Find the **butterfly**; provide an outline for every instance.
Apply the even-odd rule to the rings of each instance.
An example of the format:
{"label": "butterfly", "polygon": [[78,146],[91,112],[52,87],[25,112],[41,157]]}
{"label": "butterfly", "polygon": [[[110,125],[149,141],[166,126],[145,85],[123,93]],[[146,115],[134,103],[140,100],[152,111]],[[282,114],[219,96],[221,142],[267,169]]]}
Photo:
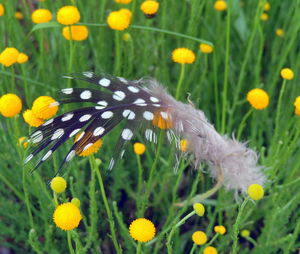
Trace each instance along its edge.
{"label": "butterfly", "polygon": [[[44,162],[63,144],[68,140],[79,134],[74,143],[65,156],[60,166],[60,169],[75,156],[85,151],[96,142],[107,134],[121,122],[126,122],[121,131],[119,139],[116,146],[115,155],[112,156],[108,168],[111,170],[115,165],[117,161],[123,157],[125,144],[133,138],[137,130],[143,129],[143,133],[146,139],[151,142],[157,143],[157,134],[158,129],[170,129],[172,126],[171,116],[169,106],[156,96],[145,84],[147,84],[147,79],[143,79],[132,81],[127,80],[121,77],[116,77],[105,75],[97,75],[92,72],[84,72],[81,74],[73,74],[64,78],[84,81],[93,84],[96,88],[65,88],[60,91],[60,99],[50,105],[54,106],[72,103],[88,103],[92,106],[81,107],[58,116],[47,121],[35,130],[30,136],[30,140],[34,148],[24,161],[25,165],[39,154],[42,154],[35,165],[33,171],[37,168]],[[175,135],[170,131],[168,131],[168,138],[170,142]]]}

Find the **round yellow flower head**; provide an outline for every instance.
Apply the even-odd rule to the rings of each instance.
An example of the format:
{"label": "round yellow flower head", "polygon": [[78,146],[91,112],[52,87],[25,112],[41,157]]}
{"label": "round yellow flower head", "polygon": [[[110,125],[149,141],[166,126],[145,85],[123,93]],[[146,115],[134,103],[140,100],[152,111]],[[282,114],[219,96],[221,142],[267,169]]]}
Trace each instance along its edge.
{"label": "round yellow flower head", "polygon": [[216,248],[211,246],[208,246],[204,248],[203,254],[218,254],[218,252]]}
{"label": "round yellow flower head", "polygon": [[172,121],[169,114],[166,112],[162,112],[158,111],[154,113],[154,118],[153,116],[152,124],[157,127],[164,130],[167,129],[169,129],[173,126]]}
{"label": "round yellow flower head", "polygon": [[34,11],[31,16],[32,22],[37,24],[44,23],[51,21],[52,17],[52,16],[51,12],[47,9],[38,9]]}
{"label": "round yellow flower head", "polygon": [[159,2],[152,0],[148,0],[144,1],[141,5],[140,9],[144,12],[144,14],[153,16],[154,15],[156,14],[159,8]]}
{"label": "round yellow flower head", "polygon": [[128,33],[124,33],[122,37],[123,40],[126,41],[130,41],[131,39],[131,35]]}
{"label": "round yellow flower head", "polygon": [[146,146],[144,144],[137,142],[132,146],[134,146],[134,150],[135,154],[140,155],[144,154],[146,149]]}
{"label": "round yellow flower head", "polygon": [[246,229],[245,229],[241,231],[241,236],[245,238],[250,236],[250,231]]}
{"label": "round yellow flower head", "polygon": [[77,198],[72,198],[71,203],[73,204],[79,208],[81,203],[81,201]]}
{"label": "round yellow flower head", "polygon": [[75,6],[65,6],[61,8],[60,8],[57,13],[57,21],[62,24],[65,25],[72,25],[80,21],[80,13],[78,10]]}
{"label": "round yellow flower head", "polygon": [[296,110],[300,111],[300,96],[298,96],[295,101],[294,104],[294,105],[296,108]]}
{"label": "round yellow flower head", "polygon": [[33,127],[38,127],[44,123],[44,121],[42,119],[38,118],[33,114],[32,110],[28,109],[29,110],[26,110],[23,114],[24,121],[28,124]]}
{"label": "round yellow flower head", "polygon": [[218,225],[214,227],[214,230],[215,232],[220,234],[223,235],[226,233],[226,228],[225,227],[221,225]]}
{"label": "round yellow flower head", "polygon": [[56,114],[58,110],[57,102],[51,97],[47,96],[40,96],[33,102],[32,111],[36,117],[40,118],[45,120],[46,119],[50,118]]}
{"label": "round yellow flower head", "polygon": [[203,216],[205,212],[205,208],[203,204],[199,203],[194,203],[193,206],[194,211],[195,211],[198,216]]}
{"label": "round yellow flower head", "polygon": [[78,227],[79,223],[82,218],[79,208],[75,205],[71,203],[66,203],[59,205],[54,212],[53,216],[53,220],[57,227],[63,230],[71,230]]}
{"label": "round yellow flower head", "polygon": [[62,177],[54,177],[51,181],[50,186],[52,190],[56,193],[61,193],[65,191],[67,186],[66,180]]}
{"label": "round yellow flower head", "polygon": [[3,4],[0,4],[0,16],[4,16],[3,15],[5,11]]}
{"label": "round yellow flower head", "polygon": [[213,52],[213,46],[203,43],[201,43],[199,47],[200,47],[201,52],[205,54],[209,54]]}
{"label": "round yellow flower head", "polygon": [[129,9],[125,8],[123,8],[118,11],[125,14],[126,14],[129,19],[130,20],[131,20],[132,14],[132,13]]}
{"label": "round yellow flower head", "polygon": [[251,106],[258,110],[261,110],[265,108],[269,105],[269,96],[264,90],[257,88],[250,90],[247,95],[247,99]]}
{"label": "round yellow flower head", "polygon": [[22,12],[18,11],[16,12],[15,13],[15,18],[20,20],[24,18],[24,14],[23,16]]}
{"label": "round yellow flower head", "polygon": [[127,13],[124,13],[124,11],[114,11],[110,13],[107,19],[108,26],[112,29],[116,30],[120,30],[120,31],[124,30],[129,27],[130,23],[130,18],[129,18]]}
{"label": "round yellow flower head", "polygon": [[194,243],[198,245],[202,245],[206,243],[207,241],[207,234],[206,236],[205,232],[201,231],[195,231],[192,235],[192,239]]}
{"label": "round yellow flower head", "polygon": [[156,231],[156,229],[154,225],[150,220],[143,218],[138,218],[131,223],[129,227],[129,233],[131,237],[135,240],[139,242],[147,242],[153,239],[155,235]]}
{"label": "round yellow flower head", "polygon": [[26,63],[28,60],[28,56],[24,53],[20,53],[17,58],[17,62],[20,64]]}
{"label": "round yellow flower head", "polygon": [[281,70],[281,77],[284,79],[288,80],[292,80],[294,77],[294,72],[289,68],[285,68]]}
{"label": "round yellow flower head", "polygon": [[6,48],[0,55],[0,64],[1,62],[4,66],[8,67],[12,65],[17,62],[18,54],[19,56],[19,51],[15,48]]}
{"label": "round yellow flower head", "polygon": [[248,195],[254,200],[259,200],[263,198],[264,194],[264,190],[262,186],[258,184],[251,184],[248,188]]}
{"label": "round yellow flower head", "polygon": [[300,116],[300,110],[296,108],[295,109],[294,113],[298,116]]}
{"label": "round yellow flower head", "polygon": [[284,30],[279,28],[275,30],[276,35],[280,37],[284,37]]}
{"label": "round yellow flower head", "polygon": [[[88,30],[86,26],[81,26],[73,25],[75,26],[71,26],[71,30],[72,40],[79,41],[86,40],[88,37]],[[67,26],[63,28],[62,33],[63,37],[68,40],[70,40],[70,30],[69,26]]]}
{"label": "round yellow flower head", "polygon": [[0,98],[0,110],[1,114],[5,117],[13,117],[18,114],[19,114],[22,108],[22,103],[20,99],[17,95],[9,93],[4,95]]}
{"label": "round yellow flower head", "polygon": [[[82,152],[78,154],[79,156],[83,157],[88,156],[97,152],[101,147],[103,143],[104,142],[100,139],[94,143],[90,143],[84,147]],[[79,132],[75,137],[75,142],[82,138],[84,134],[84,132]],[[90,135],[92,135],[91,133]]]}
{"label": "round yellow flower head", "polygon": [[261,20],[263,21],[267,21],[269,17],[267,13],[262,13],[260,17]]}
{"label": "round yellow flower head", "polygon": [[263,7],[264,11],[269,11],[271,7],[270,3],[268,2],[266,2]]}
{"label": "round yellow flower head", "polygon": [[175,62],[182,64],[189,63],[187,64],[192,64],[195,60],[195,56],[194,52],[189,49],[185,48],[178,48],[174,50],[173,49],[172,56],[172,60]]}
{"label": "round yellow flower head", "polygon": [[214,4],[214,8],[218,11],[225,11],[227,8],[227,3],[223,0],[217,0]]}
{"label": "round yellow flower head", "polygon": [[182,139],[181,141],[180,139],[179,147],[180,151],[185,152],[187,151],[187,140],[186,139]]}
{"label": "round yellow flower head", "polygon": [[129,4],[132,0],[115,0],[116,3],[125,4]]}
{"label": "round yellow flower head", "polygon": [[22,147],[27,148],[28,144],[29,144],[27,140],[28,140],[27,137],[20,137],[18,140],[18,146],[24,146]]}

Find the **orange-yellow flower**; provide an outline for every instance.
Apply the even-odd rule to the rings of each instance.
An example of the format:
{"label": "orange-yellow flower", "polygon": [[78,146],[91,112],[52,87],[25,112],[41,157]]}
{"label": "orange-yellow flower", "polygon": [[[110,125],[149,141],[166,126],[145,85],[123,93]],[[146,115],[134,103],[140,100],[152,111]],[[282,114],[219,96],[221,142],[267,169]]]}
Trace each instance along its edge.
{"label": "orange-yellow flower", "polygon": [[267,21],[269,17],[267,13],[262,13],[260,17],[261,20],[263,21]]}
{"label": "orange-yellow flower", "polygon": [[34,11],[31,16],[32,22],[37,24],[49,22],[52,18],[52,16],[51,12],[47,9],[38,9]]}
{"label": "orange-yellow flower", "polygon": [[195,56],[194,52],[189,49],[185,48],[178,48],[174,50],[173,49],[172,56],[172,60],[175,62],[182,64],[189,63],[187,64],[192,64],[195,60]]}
{"label": "orange-yellow flower", "polygon": [[62,24],[65,25],[72,25],[80,21],[80,13],[78,10],[75,6],[65,6],[61,8],[60,8],[57,13],[57,21]]}
{"label": "orange-yellow flower", "polygon": [[209,45],[210,44],[201,43],[199,47],[200,47],[201,52],[205,54],[209,54],[213,52],[213,46]]}
{"label": "orange-yellow flower", "polygon": [[4,4],[0,4],[0,16],[4,16],[3,15],[5,11],[5,9],[3,5]]}
{"label": "orange-yellow flower", "polygon": [[24,53],[20,53],[17,58],[17,62],[20,64],[26,63],[28,60],[28,56]]}
{"label": "orange-yellow flower", "polygon": [[9,93],[4,95],[0,98],[0,110],[1,114],[5,117],[13,117],[18,114],[19,114],[22,108],[22,103],[20,99],[17,95]]}
{"label": "orange-yellow flower", "polygon": [[127,16],[129,15],[123,11],[114,11],[110,13],[107,19],[108,26],[112,29],[121,31],[124,30],[129,27],[131,19]]}
{"label": "orange-yellow flower", "polygon": [[250,90],[247,95],[247,99],[251,106],[258,110],[261,110],[265,108],[269,105],[269,96],[264,90],[259,88],[255,88],[255,89]]}
{"label": "orange-yellow flower", "polygon": [[276,35],[280,37],[284,37],[284,30],[279,28],[278,27],[275,31]]}
{"label": "orange-yellow flower", "polygon": [[[87,144],[84,148],[83,146],[83,151],[81,151],[78,155],[82,157],[88,156],[97,152],[101,147],[103,143],[104,142],[100,139],[96,141],[97,142]],[[83,132],[79,132],[75,137],[75,142],[80,139],[83,138],[84,133]],[[92,133],[88,133],[90,134],[84,138],[87,139],[91,136],[92,136]]]}
{"label": "orange-yellow flower", "polygon": [[150,15],[155,15],[157,12],[159,8],[159,2],[152,0],[148,0],[144,1],[141,5],[140,9],[145,13],[143,14]]}
{"label": "orange-yellow flower", "polygon": [[4,66],[8,67],[12,65],[17,62],[18,54],[19,56],[19,51],[15,48],[11,48],[7,47],[0,55],[0,64],[1,62]]}
{"label": "orange-yellow flower", "polygon": [[144,144],[137,142],[135,143],[134,144],[134,150],[135,154],[140,155],[144,154],[146,149],[146,146]]}
{"label": "orange-yellow flower", "polygon": [[57,207],[54,212],[53,217],[53,221],[55,222],[56,226],[63,230],[71,230],[78,227],[79,224],[82,218],[82,216],[78,207],[72,203],[65,203],[58,206]]}
{"label": "orange-yellow flower", "polygon": [[74,26],[69,27],[69,26],[64,27],[62,31],[63,37],[68,40],[70,40],[70,29],[71,27],[71,30],[72,40],[79,41],[80,41],[84,40],[88,38],[88,30],[86,26],[72,25]]}
{"label": "orange-yellow flower", "polygon": [[223,11],[227,9],[227,3],[223,0],[217,0],[214,4],[214,8],[218,11]]}
{"label": "orange-yellow flower", "polygon": [[288,68],[283,68],[281,71],[281,77],[284,79],[288,80],[292,80],[294,77],[294,71],[293,73],[292,69]]}
{"label": "orange-yellow flower", "polygon": [[29,110],[26,110],[23,114],[24,121],[28,124],[33,127],[38,127],[44,123],[44,121],[42,119],[38,118],[33,114],[32,110],[28,109]]}
{"label": "orange-yellow flower", "polygon": [[172,122],[170,115],[168,112],[160,111],[158,111],[154,113],[154,117],[152,121],[152,124],[157,127],[164,130],[172,128],[173,125]]}
{"label": "orange-yellow flower", "polygon": [[16,11],[18,12],[15,12],[15,18],[20,20],[24,18],[24,16],[20,11]]}
{"label": "orange-yellow flower", "polygon": [[58,110],[58,105],[56,101],[51,97],[47,96],[40,96],[33,102],[32,111],[36,117],[43,119],[46,119],[50,118],[56,114]]}
{"label": "orange-yellow flower", "polygon": [[125,8],[123,8],[118,11],[125,14],[126,14],[129,19],[130,20],[131,20],[132,14],[132,13],[129,9]]}
{"label": "orange-yellow flower", "polygon": [[198,245],[202,245],[206,243],[207,241],[207,234],[206,236],[205,232],[201,231],[195,231],[192,235],[192,239],[194,243]]}
{"label": "orange-yellow flower", "polygon": [[115,0],[116,3],[125,4],[129,4],[132,0]]}
{"label": "orange-yellow flower", "polygon": [[144,218],[140,218],[135,220],[130,224],[129,229],[130,236],[135,240],[139,242],[147,242],[153,239],[155,235],[156,231],[156,229],[154,225],[150,220]]}

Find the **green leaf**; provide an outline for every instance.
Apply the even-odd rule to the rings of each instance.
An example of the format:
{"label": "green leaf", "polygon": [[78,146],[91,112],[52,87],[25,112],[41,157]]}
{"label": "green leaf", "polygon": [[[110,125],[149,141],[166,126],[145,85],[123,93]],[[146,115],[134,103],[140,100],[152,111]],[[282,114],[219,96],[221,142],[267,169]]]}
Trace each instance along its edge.
{"label": "green leaf", "polygon": [[37,24],[34,26],[30,32],[31,33],[37,30],[49,28],[54,28],[62,26],[58,23],[59,22],[53,21],[51,22]]}

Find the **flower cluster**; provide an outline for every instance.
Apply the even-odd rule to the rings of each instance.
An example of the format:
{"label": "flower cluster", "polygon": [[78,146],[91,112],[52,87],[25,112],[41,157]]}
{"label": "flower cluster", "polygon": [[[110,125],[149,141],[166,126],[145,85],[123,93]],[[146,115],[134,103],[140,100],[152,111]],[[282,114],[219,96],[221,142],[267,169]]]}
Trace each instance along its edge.
{"label": "flower cluster", "polygon": [[58,109],[58,105],[56,101],[51,97],[47,96],[39,96],[33,103],[32,109],[28,109],[23,113],[23,117],[26,123],[28,123],[30,126],[37,127],[43,124],[44,120],[48,119],[52,117],[57,113]]}
{"label": "flower cluster", "polygon": [[261,14],[260,19],[263,21],[267,21],[269,17],[267,13],[265,12],[268,12],[270,10],[271,6],[269,2],[265,2],[267,3],[264,3],[263,8],[264,12]]}
{"label": "flower cluster", "polygon": [[6,67],[8,67],[16,63],[22,64],[28,61],[28,56],[24,53],[19,52],[16,48],[11,47],[7,47],[1,52],[0,57],[0,63]]}

